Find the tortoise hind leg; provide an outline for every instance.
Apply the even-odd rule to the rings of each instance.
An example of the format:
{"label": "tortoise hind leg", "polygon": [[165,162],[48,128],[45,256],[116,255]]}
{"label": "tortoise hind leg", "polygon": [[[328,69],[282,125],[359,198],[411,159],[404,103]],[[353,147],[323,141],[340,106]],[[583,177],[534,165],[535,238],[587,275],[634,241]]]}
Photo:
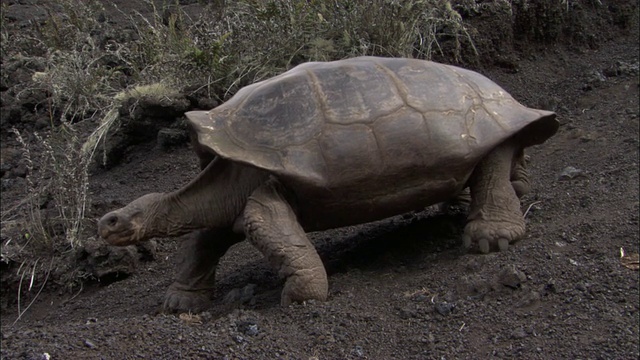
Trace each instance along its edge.
{"label": "tortoise hind leg", "polygon": [[513,164],[511,174],[511,183],[519,199],[526,194],[529,193],[531,188],[528,171],[527,172],[526,166],[527,158],[524,152],[524,149],[519,149],[516,154]]}
{"label": "tortoise hind leg", "polygon": [[301,226],[298,222],[295,213],[285,197],[283,187],[272,178],[252,193],[247,202],[244,213],[244,228],[246,236],[255,247],[259,249],[271,265],[286,280],[281,298],[281,304],[285,306],[291,303],[314,299],[325,301],[328,294],[328,281],[324,266],[315,248],[310,242]]}
{"label": "tortoise hind leg", "polygon": [[[526,166],[527,160],[523,149],[519,149],[514,158],[511,173],[511,184],[518,198],[521,198],[531,191],[529,176]],[[461,212],[466,212],[469,210],[471,203],[471,195],[469,187],[465,187],[462,191],[448,201],[439,204],[438,208],[442,213],[453,214]]]}
{"label": "tortoise hind leg", "polygon": [[465,187],[456,195],[450,199],[442,203],[438,204],[438,209],[441,213],[449,215],[453,215],[461,213],[467,213],[471,203],[471,196],[469,188]]}
{"label": "tortoise hind leg", "polygon": [[492,250],[504,250],[508,249],[509,244],[522,238],[525,232],[525,225],[516,188],[511,182],[514,164],[517,164],[522,153],[518,146],[512,141],[507,141],[497,147],[482,160],[476,167],[469,181],[472,199],[468,222],[464,230],[463,241],[466,248],[476,248],[483,253],[487,253]]}
{"label": "tortoise hind leg", "polygon": [[202,312],[209,306],[215,283],[215,272],[220,259],[231,246],[244,239],[243,235],[236,234],[229,230],[214,230],[208,229],[193,232],[189,239],[185,240],[182,244],[180,264],[177,278],[168,289],[166,293],[162,311],[167,313],[184,312]]}

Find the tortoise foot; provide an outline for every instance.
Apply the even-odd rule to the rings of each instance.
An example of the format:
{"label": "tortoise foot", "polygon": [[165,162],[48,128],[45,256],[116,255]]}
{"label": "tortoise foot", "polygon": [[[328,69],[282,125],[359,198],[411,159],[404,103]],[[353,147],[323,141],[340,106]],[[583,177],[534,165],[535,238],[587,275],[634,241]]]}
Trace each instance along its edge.
{"label": "tortoise foot", "polygon": [[465,227],[463,238],[463,243],[465,248],[485,254],[494,251],[508,251],[509,245],[519,240],[524,236],[525,230],[525,226],[524,221],[514,221],[510,222],[504,221],[492,221],[481,219],[469,221]]}
{"label": "tortoise foot", "polygon": [[307,270],[300,270],[288,277],[281,295],[281,305],[287,306],[294,302],[303,302],[309,300],[315,300],[326,301],[328,296],[328,283],[324,267],[321,271]]}
{"label": "tortoise foot", "polygon": [[199,313],[206,310],[210,306],[212,290],[189,290],[178,284],[175,283],[170,286],[165,295],[165,299],[162,308],[162,312],[167,313]]}

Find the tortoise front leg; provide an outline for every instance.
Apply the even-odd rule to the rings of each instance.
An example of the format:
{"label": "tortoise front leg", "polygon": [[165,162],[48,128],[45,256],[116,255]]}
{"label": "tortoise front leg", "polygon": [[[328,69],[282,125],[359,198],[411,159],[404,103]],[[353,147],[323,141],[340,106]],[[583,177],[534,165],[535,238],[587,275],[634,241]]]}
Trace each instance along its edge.
{"label": "tortoise front leg", "polygon": [[469,181],[472,199],[468,222],[464,230],[463,241],[466,248],[476,248],[483,253],[487,253],[492,250],[507,250],[509,245],[523,237],[525,230],[525,224],[520,207],[520,202],[516,191],[517,185],[512,184],[512,166],[519,163],[518,156],[523,153],[513,141],[507,141],[494,149],[477,165]]}
{"label": "tortoise front leg", "polygon": [[283,187],[275,180],[271,179],[252,193],[247,202],[244,213],[244,226],[245,234],[252,244],[258,248],[280,276],[286,279],[281,298],[281,304],[285,306],[293,302],[300,302],[313,299],[325,301],[328,295],[328,281],[324,266],[315,248],[309,240],[298,221],[295,213],[285,197]]}
{"label": "tortoise front leg", "polygon": [[209,306],[215,283],[215,272],[220,259],[230,247],[243,239],[243,235],[235,234],[231,230],[221,229],[214,230],[208,229],[196,231],[186,240],[182,244],[178,276],[174,283],[169,287],[166,293],[162,311],[170,313],[181,312],[200,312],[206,310]]}

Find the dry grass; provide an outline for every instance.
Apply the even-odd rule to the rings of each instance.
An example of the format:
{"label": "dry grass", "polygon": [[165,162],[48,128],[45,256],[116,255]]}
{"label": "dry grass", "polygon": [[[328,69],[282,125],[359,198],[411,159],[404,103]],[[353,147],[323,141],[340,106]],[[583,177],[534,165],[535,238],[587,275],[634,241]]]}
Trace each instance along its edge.
{"label": "dry grass", "polygon": [[56,245],[54,241],[58,235],[64,235],[64,241],[72,248],[78,247],[81,243],[80,235],[86,220],[84,215],[88,204],[88,189],[89,179],[88,166],[90,159],[80,146],[80,141],[73,127],[68,124],[64,123],[44,138],[35,131],[33,135],[38,147],[38,151],[33,151],[34,145],[29,144],[18,130],[14,128],[14,132],[18,141],[22,146],[23,158],[29,174],[26,178],[28,194],[27,199],[29,221],[23,234],[28,240],[32,241],[40,248],[52,250]]}
{"label": "dry grass", "polygon": [[[297,64],[309,61],[325,61],[364,55],[399,57],[412,57],[430,59],[435,52],[441,51],[438,43],[445,37],[454,42],[457,49],[462,41],[469,39],[459,14],[453,10],[449,1],[433,0],[410,0],[401,2],[393,0],[311,1],[288,0],[274,1],[247,0],[236,2],[226,8],[223,17],[208,33],[228,36],[222,44],[223,74],[227,78],[223,83],[226,96],[232,94],[241,86],[273,76]],[[459,49],[453,55],[459,57]]]}
{"label": "dry grass", "polygon": [[[3,238],[9,238],[2,245],[1,260],[6,263],[12,262],[20,264],[15,272],[18,279],[17,299],[18,305],[18,321],[34,302],[47,283],[57,258],[63,252],[79,248],[82,244],[83,230],[87,222],[85,211],[89,205],[88,192],[89,179],[88,166],[90,159],[79,147],[79,139],[73,127],[64,123],[44,137],[34,131],[32,141],[27,141],[17,129],[13,130],[18,141],[22,147],[23,161],[27,165],[28,174],[26,178],[27,187],[24,200],[12,207],[2,212],[2,226]],[[71,268],[66,285],[70,288],[79,283],[86,276]]]}
{"label": "dry grass", "polygon": [[[90,164],[117,128],[121,106],[129,99],[144,96],[167,96],[189,88],[224,101],[244,85],[276,75],[302,62],[331,60],[362,55],[396,56],[426,58],[443,51],[440,43],[445,40],[453,45],[453,57],[459,57],[462,43],[471,43],[459,14],[453,10],[448,0],[359,0],[337,1],[303,0],[245,0],[230,2],[209,2],[197,18],[191,18],[176,1],[157,8],[154,1],[148,1],[149,13],[127,14],[134,35],[122,42],[122,29],[99,19],[105,12],[99,1],[91,0],[53,0],[44,5],[48,15],[44,24],[33,23],[33,29],[8,29],[5,3],[0,4],[3,68],[19,67],[30,61],[43,63],[43,69],[34,71],[29,81],[12,85],[18,99],[36,91],[44,92],[48,98],[37,107],[47,113],[52,129],[41,134],[27,134],[15,129],[15,135],[23,150],[23,159],[28,168],[26,199],[10,208],[3,208],[1,229],[20,228],[2,245],[2,261],[22,263],[18,275],[22,280],[29,279],[29,285],[20,290],[31,290],[38,278],[47,279],[49,271],[42,264],[57,251],[76,248],[82,245],[87,225],[85,213],[90,204],[88,194]],[[78,122],[95,124],[93,131],[82,133],[78,128]]]}

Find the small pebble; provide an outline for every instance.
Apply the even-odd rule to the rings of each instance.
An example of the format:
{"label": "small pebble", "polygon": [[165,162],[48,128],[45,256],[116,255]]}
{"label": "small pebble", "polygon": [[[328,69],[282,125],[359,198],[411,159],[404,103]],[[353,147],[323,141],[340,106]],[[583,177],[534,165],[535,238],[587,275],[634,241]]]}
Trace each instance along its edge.
{"label": "small pebble", "polygon": [[581,170],[571,166],[567,166],[558,176],[558,180],[563,181],[569,180],[581,177],[586,177],[585,173]]}
{"label": "small pebble", "polygon": [[512,332],[511,336],[513,339],[517,339],[517,340],[526,338],[527,336],[526,332],[521,328],[519,328]]}
{"label": "small pebble", "polygon": [[512,289],[516,289],[520,288],[522,283],[526,281],[526,275],[521,271],[517,269],[513,264],[504,268],[500,273],[498,277],[498,283],[504,286],[508,287]]}
{"label": "small pebble", "polygon": [[436,304],[435,307],[436,311],[440,314],[444,316],[449,315],[455,307],[455,304],[444,301]]}
{"label": "small pebble", "polygon": [[246,332],[247,335],[254,336],[258,334],[258,329],[257,325],[253,324],[248,326]]}
{"label": "small pebble", "polygon": [[242,344],[240,343],[244,342],[244,338],[241,335],[235,334],[231,336],[233,341],[234,341],[239,344]]}
{"label": "small pebble", "polygon": [[355,346],[354,351],[353,349],[353,354],[357,356],[358,357],[362,357],[364,356],[364,352],[361,346]]}
{"label": "small pebble", "polygon": [[257,325],[255,320],[251,319],[252,320],[247,320],[241,321],[236,324],[237,328],[244,334],[250,336],[256,336],[259,332],[258,325]]}
{"label": "small pebble", "polygon": [[575,265],[573,266],[578,266],[579,264],[578,262],[572,259],[569,259],[570,264]]}

